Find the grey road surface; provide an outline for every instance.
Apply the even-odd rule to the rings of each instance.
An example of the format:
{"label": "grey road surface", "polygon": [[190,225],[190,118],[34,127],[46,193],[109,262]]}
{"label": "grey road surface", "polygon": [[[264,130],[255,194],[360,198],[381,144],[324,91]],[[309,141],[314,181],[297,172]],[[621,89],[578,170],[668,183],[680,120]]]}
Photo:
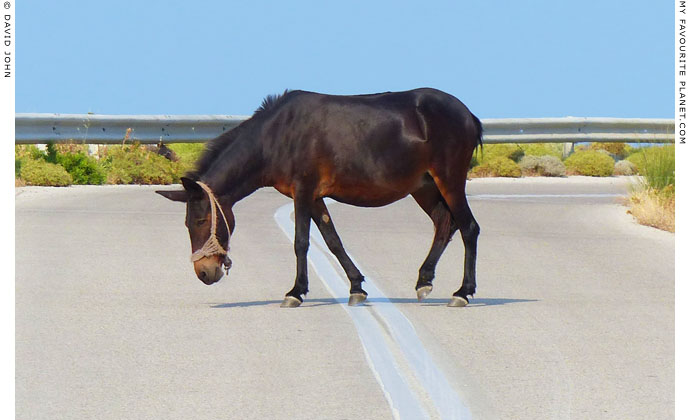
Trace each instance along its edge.
{"label": "grey road surface", "polygon": [[[189,261],[189,240],[183,223],[184,206],[154,194],[155,187],[104,186],[62,188],[18,187],[16,200],[16,418],[20,419],[384,419],[396,416],[359,337],[357,327],[342,303],[348,296],[334,296],[311,268],[309,297],[299,309],[281,309],[278,305],[294,280],[293,245],[273,219],[277,209],[291,201],[272,190],[261,190],[235,206],[237,227],[230,246],[234,264],[229,277],[209,288],[196,279]],[[617,196],[627,194],[629,178],[592,179],[573,177],[565,179],[482,179],[469,182],[470,205],[480,225],[477,295],[466,308],[448,308],[444,305],[461,280],[462,241],[457,235],[439,264],[433,292],[421,305],[415,298],[416,273],[431,244],[432,225],[410,198],[382,208],[362,209],[335,203],[328,206],[347,250],[395,307],[409,320],[424,347],[468,409],[477,419],[657,419],[674,417],[674,235],[634,224]],[[424,390],[413,387],[430,419],[440,417]],[[356,309],[374,314],[382,299]]]}

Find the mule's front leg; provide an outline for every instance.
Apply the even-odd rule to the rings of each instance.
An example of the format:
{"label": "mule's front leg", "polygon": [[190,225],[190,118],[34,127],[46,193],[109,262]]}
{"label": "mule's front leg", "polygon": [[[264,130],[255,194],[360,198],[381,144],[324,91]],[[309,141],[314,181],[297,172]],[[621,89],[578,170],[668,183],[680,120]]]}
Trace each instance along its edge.
{"label": "mule's front leg", "polygon": [[296,274],[295,285],[286,295],[280,307],[299,307],[303,301],[302,295],[308,294],[308,269],[307,254],[309,246],[309,233],[311,217],[310,207],[308,203],[295,197],[294,201],[295,209],[295,233],[294,248],[296,256]]}
{"label": "mule's front leg", "polygon": [[347,254],[337,233],[332,219],[322,198],[318,198],[314,203],[311,210],[311,214],[312,218],[319,229],[329,249],[336,257],[345,271],[347,276],[351,283],[350,296],[348,304],[351,306],[357,305],[366,300],[367,294],[361,287],[364,277]]}

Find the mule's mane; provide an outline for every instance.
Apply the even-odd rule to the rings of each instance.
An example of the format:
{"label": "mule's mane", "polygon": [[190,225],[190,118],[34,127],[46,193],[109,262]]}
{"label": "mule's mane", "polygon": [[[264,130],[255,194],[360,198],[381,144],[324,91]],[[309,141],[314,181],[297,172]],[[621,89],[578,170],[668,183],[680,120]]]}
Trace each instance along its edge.
{"label": "mule's mane", "polygon": [[254,113],[254,117],[269,110],[274,107],[278,103],[279,103],[286,94],[291,91],[287,89],[281,94],[270,94],[265,97],[262,102],[259,108],[258,107]]}
{"label": "mule's mane", "polygon": [[208,141],[204,151],[199,159],[196,163],[196,168],[187,172],[185,176],[194,180],[199,180],[202,174],[204,174],[227,146],[232,143],[237,136],[239,130],[240,130],[243,123],[237,127],[229,131],[222,134],[214,139]]}
{"label": "mule's mane", "polygon": [[196,168],[188,172],[185,176],[191,179],[199,180],[201,175],[205,173],[222,153],[223,150],[231,144],[246,127],[247,123],[251,120],[264,114],[275,106],[291,91],[286,89],[282,94],[267,95],[263,100],[259,108],[257,108],[251,118],[233,129],[222,134],[214,139],[207,142],[203,153],[196,164]]}

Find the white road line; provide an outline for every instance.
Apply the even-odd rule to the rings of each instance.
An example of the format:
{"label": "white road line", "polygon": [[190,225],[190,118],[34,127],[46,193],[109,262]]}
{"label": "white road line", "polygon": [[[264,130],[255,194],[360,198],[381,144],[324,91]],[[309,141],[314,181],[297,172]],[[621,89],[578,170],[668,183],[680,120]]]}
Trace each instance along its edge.
{"label": "white road line", "polygon": [[[424,411],[418,399],[411,391],[408,383],[400,374],[394,362],[394,358],[387,346],[375,321],[369,312],[348,307],[344,302],[341,306],[353,320],[364,348],[370,366],[386,397],[393,412],[395,418],[404,419],[429,418],[428,414]],[[316,272],[331,295],[337,299],[342,298],[345,303],[349,296],[349,289],[328,260],[325,254],[315,247],[310,247],[309,258]],[[277,223],[292,243],[294,239],[294,224],[291,218],[293,204],[288,204],[279,208],[274,217]],[[318,229],[313,224],[311,229]]]}
{"label": "white road line", "polygon": [[626,196],[622,194],[600,193],[602,194],[476,194],[467,196],[468,199],[485,199],[489,200],[496,199],[498,200],[503,199],[536,198],[622,198]]}
{"label": "white road line", "polygon": [[[470,412],[457,395],[441,371],[436,366],[417,335],[412,324],[376,286],[372,278],[363,273],[367,279],[366,288],[369,294],[370,302],[366,307],[349,307],[346,303],[349,296],[349,282],[334,267],[335,261],[320,250],[328,249],[313,222],[311,228],[311,238],[320,247],[310,247],[309,258],[316,272],[330,293],[340,302],[343,308],[353,320],[373,372],[383,390],[395,417],[405,419],[430,418],[429,414],[424,408],[408,382],[400,372],[392,353],[385,339],[382,327],[367,309],[372,308],[386,324],[400,352],[404,355],[404,360],[432,401],[440,417],[444,419],[465,419],[472,418]],[[290,217],[293,209],[293,204],[287,204],[278,209],[274,216],[277,223],[292,242],[294,238],[294,224]]]}
{"label": "white road line", "polygon": [[184,210],[178,211],[156,211],[120,210],[112,210],[82,209],[76,208],[72,209],[26,208],[19,210],[23,213],[53,214],[57,213],[76,214],[104,214],[127,215],[170,215],[179,216],[185,214]]}

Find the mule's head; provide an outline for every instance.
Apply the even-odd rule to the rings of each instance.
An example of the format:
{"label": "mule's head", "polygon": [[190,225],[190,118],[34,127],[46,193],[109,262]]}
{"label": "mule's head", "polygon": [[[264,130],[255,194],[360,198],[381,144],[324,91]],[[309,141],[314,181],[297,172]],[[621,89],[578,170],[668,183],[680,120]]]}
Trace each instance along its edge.
{"label": "mule's head", "polygon": [[[223,275],[223,266],[228,271],[231,265],[231,261],[227,254],[229,239],[235,225],[234,216],[230,207],[222,208],[208,192],[198,183],[191,179],[183,177],[182,182],[185,190],[157,191],[155,192],[171,200],[186,203],[186,211],[185,224],[189,230],[192,252],[192,259],[197,277],[206,284],[210,285],[218,281]],[[213,213],[212,206],[215,206],[215,231],[213,227]],[[217,197],[220,201],[222,206],[222,198]]]}

